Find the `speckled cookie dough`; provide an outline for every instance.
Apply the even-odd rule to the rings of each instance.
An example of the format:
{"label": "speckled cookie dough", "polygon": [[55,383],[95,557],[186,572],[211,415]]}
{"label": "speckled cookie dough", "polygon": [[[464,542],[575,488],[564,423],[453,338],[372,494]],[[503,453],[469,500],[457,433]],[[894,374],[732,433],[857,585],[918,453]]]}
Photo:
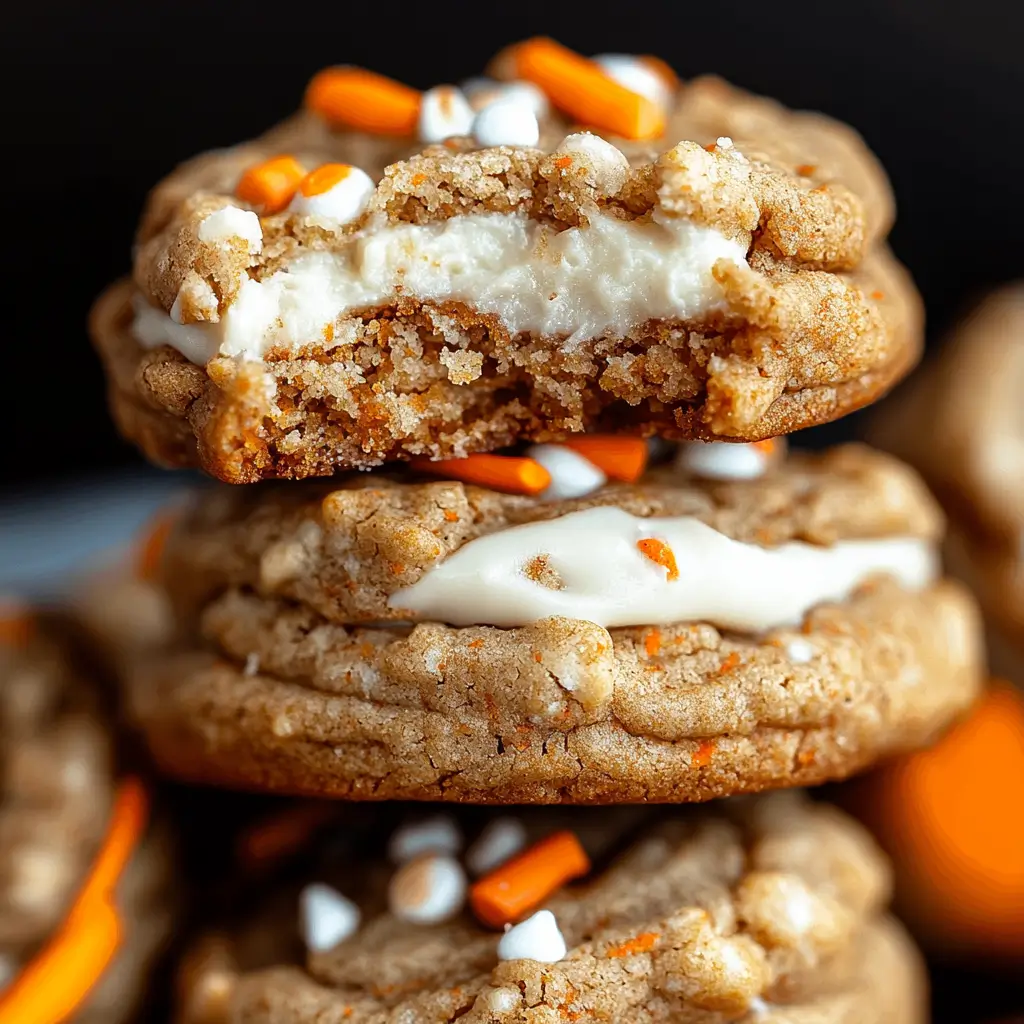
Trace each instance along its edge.
{"label": "speckled cookie dough", "polygon": [[[469,867],[495,816],[471,811],[402,828],[417,830],[424,852],[397,866],[369,853],[380,843],[349,823],[323,833],[276,881],[261,880],[258,908],[241,894],[244,913],[196,946],[180,973],[180,1024],[273,1021],[282,1024],[334,1020],[365,1024],[474,1022],[536,1024],[588,1019],[621,1022],[876,1022],[880,1024],[917,1024],[926,1014],[925,982],[917,954],[896,924],[883,915],[889,889],[888,866],[864,830],[833,809],[791,795],[777,796],[657,816],[577,810],[552,819],[535,811],[502,812],[503,828],[518,827],[522,845],[479,876]],[[508,893],[510,916],[505,933],[490,912],[489,893]],[[395,882],[410,872],[424,873],[433,870],[409,902]],[[437,909],[435,921],[409,926],[409,909],[429,904]],[[443,883],[440,865],[469,876],[457,893]],[[581,878],[558,870],[569,858],[581,858]]]}
{"label": "speckled cookie dough", "polygon": [[873,400],[903,375],[919,355],[921,322],[917,293],[882,243],[893,215],[883,171],[853,131],[820,115],[793,112],[709,78],[681,84],[668,74],[646,87],[626,64],[585,61],[549,41],[532,40],[498,63],[493,73],[518,79],[419,92],[358,69],[328,69],[311,82],[303,111],[256,141],[186,163],[153,192],[140,226],[133,279],[109,289],[92,312],[92,332],[107,367],[112,407],[121,429],[154,460],[171,465],[197,464],[227,482],[303,477],[419,456],[446,458],[598,428],[668,436],[757,440],[837,417]]}
{"label": "speckled cookie dough", "polygon": [[[749,475],[752,452],[730,444],[695,461],[688,448],[631,484],[610,484],[576,500],[504,494],[463,483],[360,477],[339,487],[313,481],[255,493],[225,488],[210,492],[171,530],[158,570],[177,606],[181,636],[171,650],[134,663],[127,682],[130,704],[160,765],[176,776],[237,786],[353,798],[510,802],[691,801],[842,777],[889,753],[923,745],[973,700],[982,673],[977,613],[965,592],[938,579],[935,552],[942,524],[921,482],[900,463],[861,447],[764,460],[760,475]],[[724,479],[730,461],[739,479]]]}
{"label": "speckled cookie dough", "polygon": [[[871,436],[879,445],[900,455],[917,468],[934,490],[951,521],[946,553],[952,571],[975,590],[987,615],[1003,634],[1001,640],[1021,649],[1024,632],[1024,430],[1021,425],[1020,394],[1024,373],[1024,285],[1012,284],[990,295],[956,328],[936,360],[880,410],[871,423]],[[1020,678],[1019,664],[1013,677]]]}
{"label": "speckled cookie dough", "polygon": [[[66,918],[91,874],[117,803],[117,784],[110,730],[93,689],[73,667],[70,650],[59,630],[20,609],[0,612],[0,1015],[17,1011],[6,1003],[20,990],[21,976],[66,924]],[[87,942],[50,965],[69,990],[88,992],[73,1019],[88,1024],[126,1020],[145,994],[146,979],[171,923],[164,888],[170,870],[162,844],[152,839],[135,849],[129,865],[115,874],[118,912],[132,933],[132,943],[120,945],[111,962],[92,971],[94,945]],[[36,1000],[37,1012],[46,1009]]]}

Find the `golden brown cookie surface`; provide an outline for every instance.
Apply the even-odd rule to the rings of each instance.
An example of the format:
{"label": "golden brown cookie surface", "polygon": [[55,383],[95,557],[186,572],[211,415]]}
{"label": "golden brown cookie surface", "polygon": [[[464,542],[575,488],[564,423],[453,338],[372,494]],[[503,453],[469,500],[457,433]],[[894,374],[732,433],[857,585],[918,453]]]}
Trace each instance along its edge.
{"label": "golden brown cookie surface", "polygon": [[[601,427],[684,437],[763,438],[834,418],[876,399],[914,364],[920,345],[920,307],[912,286],[882,243],[893,212],[883,173],[852,131],[821,116],[793,113],[713,79],[700,79],[667,92],[663,135],[642,141],[584,133],[544,101],[535,142],[493,146],[479,127],[439,144],[356,132],[309,109],[256,141],[188,163],[154,191],[141,227],[133,284],[114,286],[93,310],[92,332],[107,367],[112,405],[120,426],[156,462],[200,465],[227,482],[302,477],[422,455],[444,458]],[[327,192],[306,192],[342,174]]]}
{"label": "golden brown cookie surface", "polygon": [[[412,925],[405,919],[413,906],[393,884],[396,876],[419,868],[385,866],[380,855],[364,863],[375,844],[348,825],[348,846],[321,834],[322,854],[302,864],[280,888],[263,883],[263,907],[198,951],[182,976],[183,1018],[189,1024],[214,1009],[215,1019],[296,1022],[333,1018],[358,1022],[543,1021],[590,1018],[617,1021],[773,1020],[915,1022],[924,1018],[924,985],[917,955],[883,910],[888,896],[888,867],[866,834],[843,815],[799,798],[778,797],[661,815],[659,821],[617,812],[502,815],[505,831],[520,829],[520,863],[557,828],[578,835],[594,866],[578,883],[544,892],[512,919],[533,924],[511,936],[481,928],[458,894],[427,883],[441,921]],[[430,862],[472,875],[485,814],[468,812],[420,825],[442,844]],[[476,891],[508,870],[500,858],[492,874],[469,890],[469,903],[476,908]],[[459,831],[464,831],[468,852],[460,850]],[[538,932],[534,915],[547,918]]]}

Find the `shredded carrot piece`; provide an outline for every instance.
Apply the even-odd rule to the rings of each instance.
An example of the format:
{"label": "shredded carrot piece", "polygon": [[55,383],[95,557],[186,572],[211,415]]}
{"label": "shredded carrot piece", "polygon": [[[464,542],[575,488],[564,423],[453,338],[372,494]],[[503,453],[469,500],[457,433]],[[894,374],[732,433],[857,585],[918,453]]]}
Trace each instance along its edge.
{"label": "shredded carrot piece", "polygon": [[726,657],[720,665],[718,671],[719,674],[724,674],[733,670],[740,664],[740,658],[738,653],[733,651]]}
{"label": "shredded carrot piece", "polygon": [[559,443],[577,452],[602,470],[609,479],[632,483],[641,477],[647,465],[648,453],[647,443],[643,439],[625,436],[603,435],[584,435],[572,437]]}
{"label": "shredded carrot piece", "polygon": [[236,195],[265,214],[272,214],[283,210],[290,202],[305,175],[305,170],[292,155],[280,155],[249,168],[243,174],[236,187]]}
{"label": "shredded carrot piece", "polygon": [[305,106],[323,117],[334,126],[352,128],[376,134],[404,136],[414,134],[419,115],[421,94],[415,89],[376,73],[355,67],[336,67],[322,70],[311,80],[305,95]]}
{"label": "shredded carrot piece", "polygon": [[493,928],[517,920],[542,902],[564,884],[589,872],[591,863],[573,832],[562,831],[548,837],[529,848],[474,884],[470,892],[470,903],[479,920]]}
{"label": "shredded carrot piece", "polygon": [[538,37],[513,47],[512,54],[517,77],[534,83],[543,90],[554,105],[575,119],[629,139],[645,139],[659,137],[665,130],[665,114],[650,100],[625,88],[606,75],[600,66],[550,39]]}
{"label": "shredded carrot piece", "polygon": [[337,812],[333,804],[326,802],[309,802],[292,806],[257,823],[241,835],[238,844],[239,859],[249,868],[260,868],[279,862],[304,845],[316,831],[336,816]]}
{"label": "shredded carrot piece", "polygon": [[678,566],[673,552],[670,546],[663,541],[655,538],[643,538],[637,542],[637,547],[644,556],[667,570],[666,580],[675,582],[679,577]]}
{"label": "shredded carrot piece", "polygon": [[174,517],[166,514],[160,514],[152,520],[138,546],[135,561],[136,576],[143,581],[151,582],[157,579],[167,541],[175,521]]}
{"label": "shredded carrot piece", "polygon": [[299,184],[298,191],[304,196],[309,197],[323,194],[327,192],[339,183],[349,177],[353,169],[351,165],[340,163],[327,163],[318,167],[304,177]]}
{"label": "shredded carrot piece", "polygon": [[556,168],[563,171],[573,164],[573,160],[571,156],[566,155],[555,159],[554,163]]}
{"label": "shredded carrot piece", "polygon": [[418,471],[461,481],[508,493],[535,495],[545,490],[551,483],[550,473],[535,460],[521,457],[486,454],[476,454],[460,459],[434,461],[424,458],[414,458],[410,463]]}
{"label": "shredded carrot piece", "polygon": [[619,958],[649,951],[656,943],[660,936],[659,932],[644,932],[618,945],[611,946],[606,952],[606,958]]}
{"label": "shredded carrot piece", "polygon": [[798,174],[806,177],[812,175],[816,169],[816,165],[810,164],[803,164],[797,166],[795,169]]}
{"label": "shredded carrot piece", "polygon": [[648,657],[653,657],[657,655],[661,647],[662,640],[661,631],[656,628],[647,631],[644,637],[644,643],[645,651]]}
{"label": "shredded carrot piece", "polygon": [[697,749],[691,757],[690,761],[691,767],[697,768],[706,766],[711,764],[716,744],[714,739],[706,739],[700,741]]}
{"label": "shredded carrot piece", "polygon": [[91,871],[59,931],[0,996],[0,1024],[56,1024],[67,1019],[88,995],[119,948],[123,936],[121,923],[113,902],[113,890],[144,830],[148,812],[148,800],[140,781],[131,777],[122,783],[116,796],[107,833]]}

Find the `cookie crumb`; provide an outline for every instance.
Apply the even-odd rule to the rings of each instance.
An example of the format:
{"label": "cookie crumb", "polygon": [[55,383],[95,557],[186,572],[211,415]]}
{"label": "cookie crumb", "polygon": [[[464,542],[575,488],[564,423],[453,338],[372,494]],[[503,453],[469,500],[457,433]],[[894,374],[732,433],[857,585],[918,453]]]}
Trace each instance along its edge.
{"label": "cookie crumb", "polygon": [[550,564],[550,554],[545,553],[536,556],[523,566],[522,573],[533,582],[548,589],[559,591],[565,589],[565,584],[558,572]]}

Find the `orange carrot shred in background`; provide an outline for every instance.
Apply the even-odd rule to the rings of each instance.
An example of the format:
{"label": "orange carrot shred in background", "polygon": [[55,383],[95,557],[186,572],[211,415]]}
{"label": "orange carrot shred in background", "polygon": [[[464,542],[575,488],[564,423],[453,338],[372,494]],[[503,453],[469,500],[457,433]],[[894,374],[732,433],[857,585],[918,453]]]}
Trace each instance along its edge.
{"label": "orange carrot shred in background", "polygon": [[609,947],[605,954],[607,958],[620,958],[649,951],[656,943],[660,936],[659,932],[644,932],[620,944]]}
{"label": "orange carrot shred in background", "polygon": [[305,106],[323,117],[331,124],[384,135],[412,135],[416,128],[422,95],[415,89],[376,73],[355,67],[335,67],[320,71],[310,82],[305,95]]}
{"label": "orange carrot shred in background", "polygon": [[551,483],[550,473],[535,460],[523,457],[482,454],[475,454],[465,458],[435,461],[424,458],[414,458],[411,462],[412,467],[421,472],[469,483],[508,493],[535,495],[546,489]]}
{"label": "orange carrot shred in background", "polygon": [[674,553],[669,545],[656,538],[643,538],[637,542],[637,547],[644,556],[667,570],[666,580],[673,581],[679,579],[679,572]]}
{"label": "orange carrot shred in background", "polygon": [[248,168],[243,174],[236,187],[236,195],[265,214],[272,214],[281,211],[289,204],[305,174],[305,170],[292,155],[281,155]]}
{"label": "orange carrot shred in background", "polygon": [[0,1024],[58,1024],[73,1014],[94,986],[122,943],[122,926],[113,902],[113,890],[143,833],[148,815],[148,800],[144,789],[138,779],[130,778],[121,783],[116,795],[108,829],[99,853],[85,882],[60,929],[0,996]]}
{"label": "orange carrot shred in background", "polygon": [[474,912],[483,923],[497,928],[519,919],[539,905],[564,884],[589,872],[591,863],[573,832],[563,831],[554,834],[535,844],[474,884],[470,892],[470,903]]}
{"label": "orange carrot shred in background", "polygon": [[137,548],[135,563],[136,576],[143,581],[151,582],[157,579],[167,540],[174,524],[174,517],[162,513],[151,521]]}
{"label": "orange carrot shred in background", "polygon": [[580,454],[602,470],[609,479],[631,483],[639,479],[646,467],[648,456],[648,447],[645,440],[635,437],[604,435],[584,435],[572,437],[560,443]]}
{"label": "orange carrot shred in background", "polygon": [[538,36],[511,49],[517,77],[533,83],[543,90],[554,105],[578,121],[629,139],[646,139],[660,136],[665,128],[664,112],[649,99],[627,89],[610,78],[599,65],[548,38]]}
{"label": "orange carrot shred in background", "polygon": [[18,608],[0,608],[0,644],[12,648],[23,648],[28,644],[35,628],[35,620],[31,614]]}

